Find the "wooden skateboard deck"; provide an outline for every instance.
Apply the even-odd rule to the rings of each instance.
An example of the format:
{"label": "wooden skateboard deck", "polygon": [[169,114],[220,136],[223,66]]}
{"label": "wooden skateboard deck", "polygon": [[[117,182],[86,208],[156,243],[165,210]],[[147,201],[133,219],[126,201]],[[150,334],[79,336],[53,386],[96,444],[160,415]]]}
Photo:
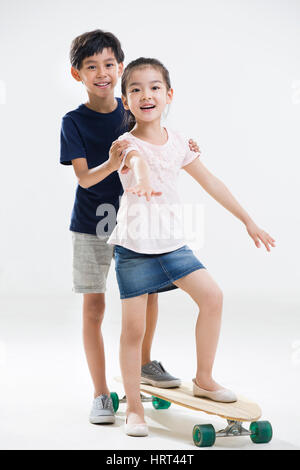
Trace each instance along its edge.
{"label": "wooden skateboard deck", "polygon": [[[238,396],[238,400],[233,403],[226,403],[216,402],[209,399],[197,397],[193,397],[193,383],[183,383],[180,387],[167,389],[141,384],[140,391],[152,396],[148,398],[141,394],[141,402],[147,402],[151,401],[154,409],[167,409],[173,403],[194,410],[204,412],[211,415],[216,415],[226,419],[228,423],[226,428],[217,432],[211,424],[195,424],[192,435],[194,443],[197,447],[209,447],[214,445],[216,438],[225,437],[249,436],[254,444],[266,444],[272,439],[273,431],[270,421],[257,421],[261,415],[261,409],[256,403],[252,402],[241,396]],[[116,393],[112,391],[111,396],[116,413],[120,403],[126,403],[126,395],[120,400]],[[243,421],[251,422],[249,430],[245,429],[242,425]],[[114,379],[122,383],[121,376]]]}
{"label": "wooden skateboard deck", "polygon": [[[141,384],[140,387],[141,392],[149,394],[156,397],[187,408],[219,416],[228,420],[237,421],[257,421],[261,416],[261,409],[256,403],[252,402],[241,396],[238,396],[238,401],[233,403],[226,403],[216,402],[209,399],[197,397],[193,396],[192,387],[192,383],[183,383],[180,387],[167,389],[160,388],[149,385]],[[122,378],[118,377],[115,379],[119,382],[122,382]]]}

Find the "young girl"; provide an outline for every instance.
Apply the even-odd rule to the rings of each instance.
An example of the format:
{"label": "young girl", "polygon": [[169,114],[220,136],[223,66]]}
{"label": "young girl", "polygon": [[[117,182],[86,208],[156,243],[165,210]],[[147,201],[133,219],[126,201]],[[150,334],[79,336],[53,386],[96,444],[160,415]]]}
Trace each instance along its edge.
{"label": "young girl", "polygon": [[258,248],[261,240],[269,252],[275,241],[270,235],[259,228],[232,195],[225,185],[205,168],[196,154],[189,150],[187,141],[177,133],[161,126],[161,117],[165,108],[172,100],[173,92],[168,71],[157,59],[140,58],[127,65],[122,78],[122,98],[125,109],[129,110],[133,129],[120,137],[132,143],[124,155],[119,172],[124,191],[117,219],[117,224],[107,243],[115,245],[115,257],[117,278],[122,302],[122,329],[120,345],[120,363],[127,401],[126,434],[136,436],[146,436],[148,432],[140,396],[141,347],[144,334],[147,297],[150,292],[178,287],[187,292],[200,308],[196,326],[197,371],[193,384],[193,395],[223,402],[236,402],[236,395],[213,380],[212,371],[220,329],[222,306],[222,292],[207,270],[188,247],[181,233],[182,221],[175,208],[180,204],[176,183],[180,168],[184,168],[209,194],[245,224],[248,233]]}

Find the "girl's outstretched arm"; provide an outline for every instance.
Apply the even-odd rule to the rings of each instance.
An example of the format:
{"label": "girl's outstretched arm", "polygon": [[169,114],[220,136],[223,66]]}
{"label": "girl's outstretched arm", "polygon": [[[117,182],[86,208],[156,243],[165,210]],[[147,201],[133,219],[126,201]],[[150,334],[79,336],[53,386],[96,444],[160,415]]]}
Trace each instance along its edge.
{"label": "girl's outstretched arm", "polygon": [[269,245],[275,248],[275,240],[267,233],[258,227],[251,218],[234,197],[222,181],[215,176],[205,167],[201,161],[197,157],[197,159],[184,167],[183,167],[203,188],[210,195],[218,202],[244,223],[249,234],[258,248],[260,247],[260,239],[268,251],[270,251]]}
{"label": "girl's outstretched arm", "polygon": [[149,173],[149,169],[146,161],[134,149],[127,154],[125,161],[126,167],[130,168],[133,170],[137,183],[135,186],[126,189],[126,192],[130,192],[139,196],[145,196],[147,201],[150,201],[151,196],[159,196],[163,193],[155,191],[150,183]]}

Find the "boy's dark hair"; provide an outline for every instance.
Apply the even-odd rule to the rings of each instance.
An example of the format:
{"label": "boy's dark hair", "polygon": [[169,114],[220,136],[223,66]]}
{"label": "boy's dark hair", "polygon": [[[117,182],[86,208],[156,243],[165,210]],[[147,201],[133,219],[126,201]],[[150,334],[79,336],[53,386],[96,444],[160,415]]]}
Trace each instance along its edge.
{"label": "boy's dark hair", "polygon": [[104,48],[111,48],[113,51],[116,59],[118,63],[122,63],[124,60],[124,53],[121,47],[120,41],[113,34],[109,32],[105,32],[99,29],[93,31],[84,33],[77,37],[72,41],[70,53],[70,61],[72,66],[78,70],[81,68],[83,60],[86,58],[102,52]]}
{"label": "boy's dark hair", "polygon": [[[126,97],[126,90],[130,76],[133,70],[139,68],[143,68],[149,66],[154,68],[160,71],[166,84],[167,90],[171,89],[171,84],[170,77],[169,73],[165,66],[158,60],[153,58],[147,58],[142,57],[130,62],[126,67],[123,73],[121,81],[121,91],[123,96]],[[136,122],[133,114],[128,110],[124,115],[124,125],[127,126],[129,132],[134,127]]]}

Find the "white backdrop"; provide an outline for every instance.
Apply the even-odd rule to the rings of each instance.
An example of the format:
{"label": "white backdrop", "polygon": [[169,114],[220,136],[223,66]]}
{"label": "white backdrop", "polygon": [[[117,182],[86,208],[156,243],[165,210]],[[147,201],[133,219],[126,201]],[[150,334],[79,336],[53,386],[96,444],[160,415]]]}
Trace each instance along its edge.
{"label": "white backdrop", "polygon": [[[169,69],[175,93],[168,120],[169,125],[181,130],[197,140],[202,150],[204,164],[225,183],[258,224],[276,239],[277,247],[268,254],[263,246],[257,249],[241,223],[211,198],[187,174],[182,174],[180,185],[183,201],[203,202],[205,209],[205,242],[198,255],[224,291],[283,292],[294,295],[299,285],[299,168],[300,66],[299,55],[300,33],[300,2],[296,0],[189,0],[115,1],[89,0],[82,1],[66,0],[3,0],[0,12],[0,39],[1,61],[0,71],[1,155],[1,242],[0,281],[2,294],[63,294],[71,291],[72,238],[68,229],[76,185],[73,168],[59,165],[59,134],[62,115],[86,100],[83,86],[71,79],[68,53],[72,39],[83,32],[97,28],[111,31],[120,38],[126,57],[125,63],[142,55],[159,58]],[[113,266],[109,277],[108,296],[118,291]]]}

